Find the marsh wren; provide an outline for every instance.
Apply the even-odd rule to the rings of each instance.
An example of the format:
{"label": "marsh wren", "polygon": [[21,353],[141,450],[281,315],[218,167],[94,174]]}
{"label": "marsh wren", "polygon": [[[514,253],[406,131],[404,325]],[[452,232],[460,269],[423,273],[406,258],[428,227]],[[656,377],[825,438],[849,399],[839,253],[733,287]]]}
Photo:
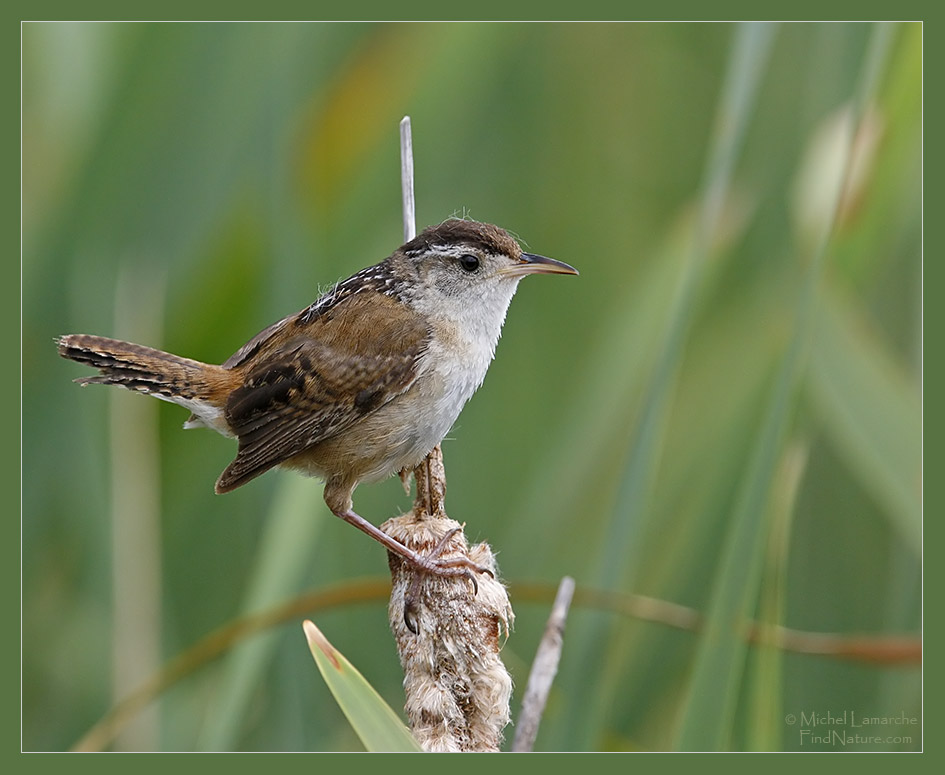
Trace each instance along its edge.
{"label": "marsh wren", "polygon": [[227,493],[278,465],[324,479],[324,499],[331,511],[424,571],[450,576],[466,574],[468,562],[425,557],[402,545],[353,511],[352,492],[361,481],[377,481],[417,465],[445,437],[466,402],[482,383],[494,354],[509,304],[522,277],[536,273],[578,274],[570,265],[523,251],[507,232],[490,224],[451,219],[423,231],[384,260],[339,283],[310,306],[265,328],[221,365],[211,365],[128,342],[90,335],[65,335],[56,341],[61,356],[98,368],[100,375],[76,379],[77,383],[117,385],[181,405],[192,412],[184,428],[206,427],[238,440],[238,453],[216,481],[216,493]]}

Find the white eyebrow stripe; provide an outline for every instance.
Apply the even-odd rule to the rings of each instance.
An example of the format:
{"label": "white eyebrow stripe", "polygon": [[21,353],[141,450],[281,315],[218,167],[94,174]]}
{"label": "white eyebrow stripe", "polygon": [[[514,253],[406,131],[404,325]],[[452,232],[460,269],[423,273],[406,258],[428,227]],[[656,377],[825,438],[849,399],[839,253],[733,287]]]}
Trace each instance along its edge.
{"label": "white eyebrow stripe", "polygon": [[493,256],[492,252],[483,248],[475,246],[471,244],[457,244],[434,244],[424,250],[410,251],[407,255],[414,257],[425,255],[434,254],[458,258],[463,255],[472,253]]}

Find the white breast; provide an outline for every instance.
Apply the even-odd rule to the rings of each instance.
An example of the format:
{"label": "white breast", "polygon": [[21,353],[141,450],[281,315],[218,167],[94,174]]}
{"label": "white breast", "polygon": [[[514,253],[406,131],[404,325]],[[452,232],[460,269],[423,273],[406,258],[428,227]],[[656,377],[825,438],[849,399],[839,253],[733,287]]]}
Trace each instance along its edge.
{"label": "white breast", "polygon": [[456,421],[465,404],[482,384],[493,357],[501,329],[501,318],[496,319],[499,325],[462,327],[443,318],[434,326],[435,331],[427,350],[420,359],[417,378],[408,391],[358,423],[373,449],[361,448],[362,460],[366,464],[359,478],[365,481],[378,481],[404,468],[414,468],[434,446],[442,441]]}
{"label": "white breast", "polygon": [[407,391],[363,418],[340,436],[318,445],[322,454],[305,459],[310,473],[325,477],[340,471],[348,472],[358,481],[379,481],[403,469],[412,469],[447,435],[468,400],[482,384],[494,355],[508,307],[517,284],[514,279],[483,290],[483,297],[471,300],[467,298],[433,297],[431,303],[424,297],[414,306],[431,321],[433,333],[426,350],[419,360],[416,379]]}

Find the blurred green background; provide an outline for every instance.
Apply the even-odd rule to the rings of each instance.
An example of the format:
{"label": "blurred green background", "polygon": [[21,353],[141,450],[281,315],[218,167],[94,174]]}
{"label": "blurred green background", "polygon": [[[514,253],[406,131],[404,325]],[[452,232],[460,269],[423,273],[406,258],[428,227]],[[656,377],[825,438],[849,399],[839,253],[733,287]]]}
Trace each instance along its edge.
{"label": "blurred green background", "polygon": [[[228,496],[214,496],[212,484],[236,448],[210,431],[181,431],[184,410],[127,393],[71,384],[84,370],[57,357],[52,337],[76,331],[131,339],[218,364],[265,325],[309,304],[328,284],[384,257],[401,242],[398,121],[412,116],[419,228],[458,213],[501,224],[537,251],[577,265],[580,278],[535,278],[522,282],[487,380],[444,443],[450,515],[496,550],[518,619],[503,654],[516,683],[514,718],[557,580],[571,574],[578,582],[560,670],[538,738],[537,750],[919,750],[921,746],[921,401],[921,25],[851,24],[24,24],[23,28],[23,522],[23,748],[58,751],[72,746],[114,703],[203,636],[239,616],[320,589],[387,575],[383,549],[326,512],[318,482],[275,471]],[[172,685],[110,745],[119,750],[360,750],[360,744],[314,669],[297,618],[240,643]],[[401,676],[381,596],[308,614],[392,705],[402,708]],[[357,511],[378,524],[412,502],[395,480],[357,490]]]}

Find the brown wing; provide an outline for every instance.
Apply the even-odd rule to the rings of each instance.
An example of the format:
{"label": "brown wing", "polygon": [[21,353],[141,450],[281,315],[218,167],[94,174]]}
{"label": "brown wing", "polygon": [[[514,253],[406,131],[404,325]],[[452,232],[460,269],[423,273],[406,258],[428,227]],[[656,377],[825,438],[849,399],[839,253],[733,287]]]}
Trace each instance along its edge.
{"label": "brown wing", "polygon": [[258,352],[261,348],[281,330],[287,326],[298,315],[293,315],[276,322],[261,331],[251,339],[222,364],[223,368],[230,369],[237,368]]}
{"label": "brown wing", "polygon": [[218,479],[216,491],[230,491],[300,452],[339,433],[406,390],[416,378],[417,361],[428,343],[428,328],[414,311],[392,298],[376,294],[352,295],[312,321],[299,317],[286,322],[246,359],[244,383],[230,394],[225,407],[225,418],[239,439],[238,455]]}

